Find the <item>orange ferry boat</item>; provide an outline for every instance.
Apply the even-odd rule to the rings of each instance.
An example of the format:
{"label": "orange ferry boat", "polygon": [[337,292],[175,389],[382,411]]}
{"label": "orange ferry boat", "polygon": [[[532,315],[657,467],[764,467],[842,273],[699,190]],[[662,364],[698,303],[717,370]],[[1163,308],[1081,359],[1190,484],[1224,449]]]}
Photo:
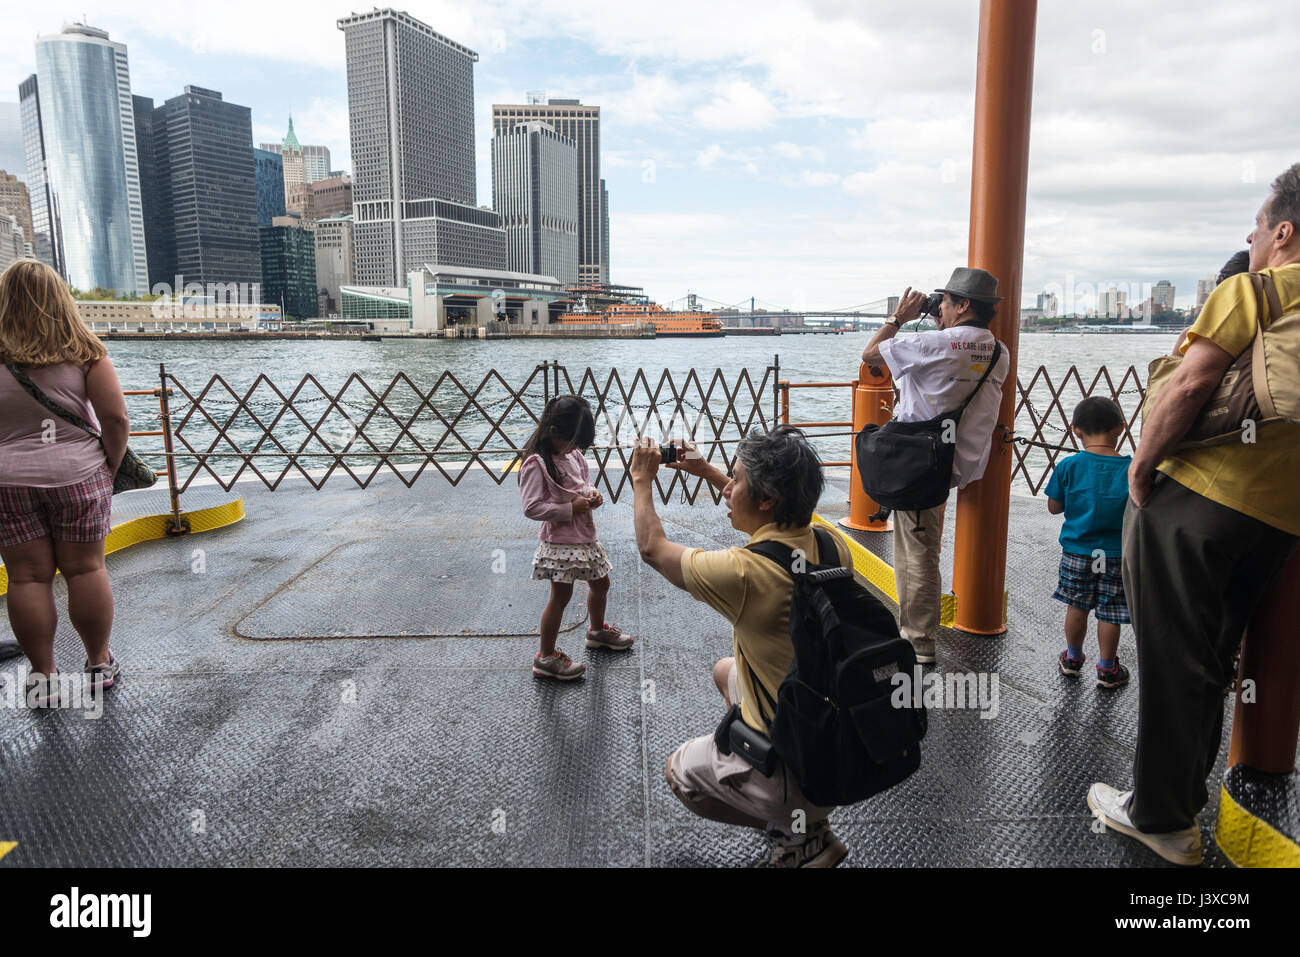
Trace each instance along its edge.
{"label": "orange ferry boat", "polygon": [[712,314],[700,312],[672,312],[654,304],[639,304],[617,303],[604,312],[570,312],[560,317],[558,323],[575,325],[584,324],[629,325],[648,323],[653,326],[656,337],[720,337],[725,335],[721,321]]}

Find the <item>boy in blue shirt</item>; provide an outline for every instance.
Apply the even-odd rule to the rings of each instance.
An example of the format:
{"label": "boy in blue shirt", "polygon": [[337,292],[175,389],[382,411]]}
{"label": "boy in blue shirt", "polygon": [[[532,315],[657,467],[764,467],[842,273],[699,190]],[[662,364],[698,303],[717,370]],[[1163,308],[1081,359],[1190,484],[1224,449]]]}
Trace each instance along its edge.
{"label": "boy in blue shirt", "polygon": [[1114,689],[1128,683],[1129,671],[1117,661],[1120,625],[1130,621],[1121,573],[1121,530],[1129,493],[1127,474],[1132,457],[1119,454],[1115,448],[1126,425],[1122,412],[1112,400],[1098,396],[1084,399],[1072,413],[1072,430],[1083,444],[1083,451],[1065,458],[1056,467],[1046,489],[1049,513],[1066,513],[1059,538],[1063,550],[1057,588],[1053,597],[1068,605],[1064,627],[1067,647],[1057,659],[1060,674],[1078,678],[1086,659],[1082,647],[1087,631],[1089,610],[1096,609],[1099,655],[1096,666],[1097,686]]}

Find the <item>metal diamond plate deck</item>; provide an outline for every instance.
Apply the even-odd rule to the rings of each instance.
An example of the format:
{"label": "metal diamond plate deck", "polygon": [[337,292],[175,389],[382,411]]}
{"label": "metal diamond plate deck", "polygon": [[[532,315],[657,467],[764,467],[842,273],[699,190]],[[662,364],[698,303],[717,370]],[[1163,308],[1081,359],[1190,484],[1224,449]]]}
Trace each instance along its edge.
{"label": "metal diamond plate deck", "polygon": [[[236,525],[189,538],[145,543],[108,558],[118,606],[112,647],[125,670],[100,719],[0,707],[0,841],[18,841],[0,867],[66,865],[591,865],[738,866],[764,854],[763,837],[691,817],[662,781],[666,756],[686,738],[711,732],[721,714],[710,665],[731,649],[727,623],[643,566],[634,547],[630,504],[606,504],[595,518],[614,565],[608,617],[639,638],[630,653],[587,652],[576,637],[561,637],[561,647],[590,665],[585,680],[564,686],[540,683],[529,674],[537,639],[516,634],[433,638],[348,637],[406,620],[453,633],[465,628],[534,630],[548,588],[527,578],[537,528],[519,515],[517,489],[469,479],[460,487],[379,479],[366,492],[332,479],[320,493],[290,482],[275,493],[242,485],[248,517]],[[898,788],[831,816],[855,866],[1160,866],[1160,859],[1132,840],[1092,832],[1083,794],[1092,780],[1129,784],[1136,726],[1137,687],[1113,693],[1062,680],[1054,670],[1063,613],[1053,600],[1057,532],[1038,499],[1013,503],[1010,633],[1002,640],[943,633],[939,641],[940,671],[995,671],[1000,678],[998,716],[983,720],[975,710],[934,711],[920,771]],[[670,538],[714,548],[741,542],[720,508],[676,504],[660,509]],[[347,634],[325,640],[251,641],[239,632],[290,610],[305,624],[344,621]],[[63,618],[55,650],[64,669],[81,665],[81,646]],[[1219,790],[1211,786],[1212,803],[1201,816],[1207,864],[1224,864],[1210,836]],[[843,485],[830,487],[819,511],[833,519],[845,513]],[[20,682],[25,664],[0,662],[5,682]],[[1119,654],[1135,666],[1132,631],[1125,628]],[[507,572],[490,572],[494,548],[505,551]],[[430,569],[453,576],[430,588]],[[581,587],[569,615],[581,614]]]}

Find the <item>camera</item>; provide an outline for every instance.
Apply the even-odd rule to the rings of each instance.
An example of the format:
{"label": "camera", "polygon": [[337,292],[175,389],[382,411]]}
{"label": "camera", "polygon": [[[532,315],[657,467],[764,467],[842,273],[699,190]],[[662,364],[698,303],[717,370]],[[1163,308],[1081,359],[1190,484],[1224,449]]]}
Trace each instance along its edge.
{"label": "camera", "polygon": [[677,457],[678,447],[671,444],[660,445],[661,464],[671,464],[677,462]]}
{"label": "camera", "polygon": [[926,297],[920,308],[920,314],[923,316],[928,315],[937,318],[940,316],[940,308],[943,298],[943,293],[935,292]]}

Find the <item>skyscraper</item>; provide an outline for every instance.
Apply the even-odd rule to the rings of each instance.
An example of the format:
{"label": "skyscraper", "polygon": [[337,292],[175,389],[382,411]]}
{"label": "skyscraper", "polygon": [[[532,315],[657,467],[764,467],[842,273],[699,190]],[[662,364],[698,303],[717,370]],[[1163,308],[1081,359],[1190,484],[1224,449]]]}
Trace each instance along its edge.
{"label": "skyscraper", "polygon": [[609,283],[609,269],[607,225],[608,217],[608,196],[601,176],[600,155],[600,106],[582,106],[578,99],[545,99],[541,96],[530,96],[529,104],[493,105],[493,134],[500,134],[527,120],[540,120],[550,124],[555,131],[576,143],[578,159],[579,223],[579,278],[580,282]]}
{"label": "skyscraper", "polygon": [[150,289],[159,283],[174,284],[174,276],[167,274],[171,258],[167,247],[171,241],[170,226],[155,150],[154,103],[152,98],[133,95],[133,108],[141,192],[142,213],[145,231]]}
{"label": "skyscraper", "polygon": [[[22,109],[25,143],[38,136],[40,148],[28,147],[28,167],[39,167],[42,154],[49,199],[42,221],[55,224],[64,275],[73,286],[83,289],[106,287],[121,294],[148,292],[147,256],[126,45],[110,41],[106,31],[75,23],[59,34],[39,37],[36,42],[37,82],[29,90],[36,102],[39,122],[33,129],[31,111]],[[28,83],[19,88],[25,106]]]}
{"label": "skyscraper", "polygon": [[286,215],[286,198],[284,188],[283,160],[280,154],[260,148],[254,150],[258,199],[258,227],[269,226],[273,217]]}
{"label": "skyscraper", "polygon": [[157,171],[162,246],[159,281],[172,283],[174,274],[183,277],[184,283],[261,283],[261,250],[258,229],[258,195],[249,108],[224,101],[220,92],[187,85],[182,93],[153,110],[153,161]]}
{"label": "skyscraper", "polygon": [[493,207],[500,216],[507,240],[507,268],[513,271],[552,276],[569,285],[578,281],[578,170],[576,145],[542,121],[529,121],[494,136],[492,144]]}
{"label": "skyscraper", "polygon": [[20,84],[20,121],[22,132],[29,197],[31,202],[34,238],[33,256],[64,274],[59,225],[49,181],[46,159],[44,130],[41,121],[38,76],[33,74]]}
{"label": "skyscraper", "polygon": [[302,227],[291,217],[275,217],[271,226],[259,229],[262,270],[263,275],[262,298],[268,303],[280,305],[285,318],[302,319],[317,318],[318,308],[314,239],[313,231]]}
{"label": "skyscraper", "polygon": [[1199,310],[1204,304],[1217,285],[1217,275],[1210,275],[1197,281],[1197,293],[1196,308]]}
{"label": "skyscraper", "polygon": [[263,143],[257,148],[280,155],[287,159],[286,170],[285,192],[287,197],[293,185],[308,184],[330,177],[330,150],[323,145],[300,144],[295,131],[292,117],[290,116],[287,134],[281,143]]}
{"label": "skyscraper", "polygon": [[487,269],[505,269],[505,236],[496,213],[476,206],[475,153],[473,118],[473,67],[478,54],[400,11],[376,10],[338,20],[337,27],[345,33],[351,149],[354,168],[354,194],[356,281],[363,286],[405,286],[409,272],[427,264],[461,265]]}
{"label": "skyscraper", "polygon": [[0,169],[0,216],[8,215],[14,217],[21,228],[24,244],[34,245],[34,234],[30,196],[27,185],[15,175]]}
{"label": "skyscraper", "polygon": [[1154,285],[1152,292],[1152,298],[1157,310],[1172,311],[1174,308],[1175,288],[1168,280],[1161,280]]}

